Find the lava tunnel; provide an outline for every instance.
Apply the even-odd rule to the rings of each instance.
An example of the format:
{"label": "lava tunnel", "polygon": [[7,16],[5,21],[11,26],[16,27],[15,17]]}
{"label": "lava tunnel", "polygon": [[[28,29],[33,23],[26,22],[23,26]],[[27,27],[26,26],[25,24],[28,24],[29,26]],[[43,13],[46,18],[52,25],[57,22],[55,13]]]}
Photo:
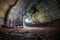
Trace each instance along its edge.
{"label": "lava tunnel", "polygon": [[60,40],[60,1],[58,0],[0,0],[0,40]]}

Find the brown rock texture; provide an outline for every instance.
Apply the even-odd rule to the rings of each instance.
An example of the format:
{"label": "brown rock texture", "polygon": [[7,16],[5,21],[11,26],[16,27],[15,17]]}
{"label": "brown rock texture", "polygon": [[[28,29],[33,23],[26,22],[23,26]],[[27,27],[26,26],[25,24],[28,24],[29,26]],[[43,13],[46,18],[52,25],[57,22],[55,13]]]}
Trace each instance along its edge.
{"label": "brown rock texture", "polygon": [[[5,16],[9,11],[11,6],[14,6],[16,2],[16,0],[0,0],[0,21],[2,25],[4,22],[4,20]],[[3,22],[1,22],[2,20]]]}

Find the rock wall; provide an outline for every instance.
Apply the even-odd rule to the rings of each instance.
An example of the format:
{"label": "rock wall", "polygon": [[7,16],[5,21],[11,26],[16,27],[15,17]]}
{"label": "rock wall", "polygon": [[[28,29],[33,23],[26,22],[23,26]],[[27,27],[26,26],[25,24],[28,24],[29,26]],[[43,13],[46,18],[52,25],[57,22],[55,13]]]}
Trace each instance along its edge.
{"label": "rock wall", "polygon": [[42,23],[51,22],[52,21],[60,18],[60,8],[58,7],[60,7],[59,3],[55,0],[50,1],[50,0],[46,1],[41,2],[38,6],[37,4],[37,8],[39,11],[35,13],[32,17],[32,21],[34,21],[38,23]]}
{"label": "rock wall", "polygon": [[[11,8],[14,4],[15,6],[16,0],[0,0],[0,24],[3,25],[4,24],[4,20],[5,16],[8,12],[8,11],[10,8],[10,6]],[[3,22],[2,23],[2,21],[3,21]]]}
{"label": "rock wall", "polygon": [[[36,12],[35,14],[33,14],[31,13],[31,10],[30,11],[31,14],[32,14],[32,18],[31,18],[33,22],[37,22],[37,23],[46,23],[46,22],[51,22],[52,20],[55,20],[60,18],[60,9],[59,8],[60,6],[59,6],[59,1],[58,0],[41,0],[40,2],[39,0],[30,0],[30,1],[29,0],[20,0],[18,2],[16,0],[0,0],[0,21],[2,25],[4,22],[1,21],[4,21],[4,19],[7,12],[10,14],[8,15],[8,21],[10,18],[11,20],[15,20],[16,18],[19,18],[20,20],[22,20],[22,14],[26,16],[25,14],[27,13],[27,11],[29,11],[29,10],[31,7],[29,8],[29,7],[31,4],[34,4],[34,3],[38,5],[36,5],[37,8],[39,11]],[[11,10],[8,12],[9,8],[12,7]],[[13,8],[12,6],[14,6]],[[16,2],[17,2],[17,3]],[[16,5],[15,4],[16,4]],[[15,5],[15,6],[14,5]],[[33,8],[32,9],[33,9]],[[33,11],[33,10],[32,11]]]}

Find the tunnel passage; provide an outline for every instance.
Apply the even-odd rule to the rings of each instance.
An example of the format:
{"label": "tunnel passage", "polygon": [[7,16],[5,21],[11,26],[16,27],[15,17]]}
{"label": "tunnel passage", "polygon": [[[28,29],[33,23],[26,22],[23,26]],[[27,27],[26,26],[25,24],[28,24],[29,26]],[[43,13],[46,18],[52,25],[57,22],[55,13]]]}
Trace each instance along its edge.
{"label": "tunnel passage", "polygon": [[[15,6],[11,8],[11,10],[9,10],[9,13],[8,13],[9,15],[8,15],[8,18],[5,19],[5,22],[7,20],[7,26],[8,26],[8,28],[5,27],[4,29],[3,27],[0,27],[0,38],[1,40],[59,40],[60,39],[60,26],[59,25],[60,25],[60,20],[59,19],[60,18],[60,9],[59,9],[60,7],[59,1],[58,2],[56,0],[43,0],[42,2],[41,0],[19,0]],[[1,4],[0,4],[1,5],[0,7],[3,6],[2,9],[0,8],[0,13],[1,15],[0,15],[1,17],[0,17],[1,19],[0,19],[0,25],[2,23],[2,20],[5,18],[5,14],[4,14],[6,10],[8,11],[7,8],[9,9],[10,7],[4,3],[3,3],[0,1]],[[21,26],[23,22],[22,21],[26,21],[24,23],[27,23],[23,25],[28,25],[25,28],[21,28],[20,23],[21,23]],[[45,26],[41,26],[43,23],[47,23],[47,21],[49,26],[45,27]],[[2,9],[5,9],[4,13],[2,14],[3,11],[1,11]],[[37,4],[34,7],[33,4]],[[34,25],[34,27],[30,25],[33,24]],[[40,26],[37,25],[35,23],[39,24]],[[50,26],[50,24],[54,26]],[[4,5],[2,5],[2,4],[4,4]],[[38,10],[37,12],[36,10]],[[22,18],[24,18],[24,20]],[[13,24],[12,22],[14,22]],[[50,22],[52,22],[52,24]],[[12,24],[12,26],[10,24]],[[15,27],[17,25],[17,27]],[[11,29],[10,27],[12,27]],[[14,26],[15,28],[13,28]],[[6,0],[4,2],[6,1],[7,2]],[[31,4],[32,4],[32,7]],[[53,20],[53,23],[52,20]],[[59,25],[56,24],[59,24]],[[34,10],[34,9],[36,9]],[[22,16],[23,15],[23,17]],[[58,20],[56,21],[56,20]],[[11,21],[13,21],[11,22]],[[55,26],[57,26],[55,27]],[[37,2],[38,2],[38,3]],[[7,6],[7,7],[6,6]],[[32,10],[33,10],[33,11]],[[4,14],[4,15],[3,14]],[[3,16],[2,15],[3,15]],[[7,17],[7,16],[6,17]],[[3,17],[3,18],[2,18]],[[25,18],[24,17],[25,17]],[[57,18],[57,19],[56,19]],[[55,21],[54,20],[55,20]],[[3,22],[4,22],[4,21]],[[11,23],[10,22],[11,22]],[[19,27],[18,26],[19,26]],[[36,27],[35,27],[36,26]],[[59,26],[59,27],[58,27]]]}
{"label": "tunnel passage", "polygon": [[[45,1],[45,0],[31,0],[29,1],[29,0],[19,0],[18,3],[16,4],[16,1],[13,3],[13,5],[11,5],[10,4],[5,6],[9,6],[7,7],[8,9],[11,8],[11,10],[8,10],[8,12],[6,12],[7,13],[7,15],[3,13],[3,14],[1,13],[3,16],[2,16],[4,18],[5,17],[5,21],[4,21],[4,24],[6,24],[6,19],[8,22],[10,22],[11,20],[17,21],[17,22],[14,23],[18,25],[17,23],[19,22],[22,25],[23,22],[23,18],[22,15],[24,15],[25,18],[31,19],[33,25],[34,23],[38,23],[39,25],[41,24],[42,25],[43,23],[52,22],[54,20],[60,19],[60,16],[59,16],[60,15],[59,13],[60,13],[60,9],[57,8],[60,7],[59,5],[59,2],[55,0],[47,0]],[[6,0],[2,1],[1,3],[3,3],[5,5],[3,2],[5,2],[6,1],[7,4],[9,1],[6,1]],[[8,15],[8,20],[7,20],[7,15]],[[20,21],[17,21],[17,19]],[[12,3],[14,0],[11,2]],[[14,6],[13,8],[12,6]],[[8,25],[9,23],[7,23]],[[6,15],[6,16],[3,15]],[[27,24],[27,25],[29,25]],[[1,4],[2,5],[2,4]],[[16,4],[16,5],[15,5]],[[14,5],[15,5],[15,6]],[[10,7],[9,7],[10,6]],[[6,8],[6,7],[5,7]],[[9,7],[9,8],[8,8]],[[12,8],[11,7],[12,7]],[[9,14],[9,15],[8,14]],[[24,19],[25,20],[25,19]],[[40,23],[40,24],[39,23]],[[45,24],[44,25],[45,25]]]}
{"label": "tunnel passage", "polygon": [[[16,21],[16,19],[19,19],[19,22],[22,24],[23,23],[23,17],[22,17],[22,14],[24,16],[24,20],[25,20],[25,17],[27,19],[28,18],[28,19],[31,19],[33,25],[34,23],[40,23],[42,25],[43,23],[48,23],[48,22],[51,22],[55,20],[57,20],[60,19],[60,16],[59,16],[60,15],[60,9],[59,8],[60,6],[59,6],[59,3],[58,0],[30,0],[30,1],[29,0],[19,0],[19,1],[15,7],[12,8],[10,12],[10,14],[8,19],[8,21],[9,19],[15,20]],[[35,5],[35,6],[32,6]],[[56,22],[59,23],[59,22]],[[28,23],[27,23],[28,26]],[[44,24],[44,25],[46,25]],[[16,22],[17,23],[17,22]],[[21,22],[22,22],[22,23]],[[54,22],[55,23],[55,22]],[[52,23],[53,24],[53,23]]]}

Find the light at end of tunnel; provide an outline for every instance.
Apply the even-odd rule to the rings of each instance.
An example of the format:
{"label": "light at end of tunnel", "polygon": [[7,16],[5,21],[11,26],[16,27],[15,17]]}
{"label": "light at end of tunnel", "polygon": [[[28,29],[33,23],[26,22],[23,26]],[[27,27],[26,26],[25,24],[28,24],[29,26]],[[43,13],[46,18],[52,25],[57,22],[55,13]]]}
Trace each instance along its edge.
{"label": "light at end of tunnel", "polygon": [[31,23],[32,21],[30,19],[26,18],[25,21],[27,23]]}

